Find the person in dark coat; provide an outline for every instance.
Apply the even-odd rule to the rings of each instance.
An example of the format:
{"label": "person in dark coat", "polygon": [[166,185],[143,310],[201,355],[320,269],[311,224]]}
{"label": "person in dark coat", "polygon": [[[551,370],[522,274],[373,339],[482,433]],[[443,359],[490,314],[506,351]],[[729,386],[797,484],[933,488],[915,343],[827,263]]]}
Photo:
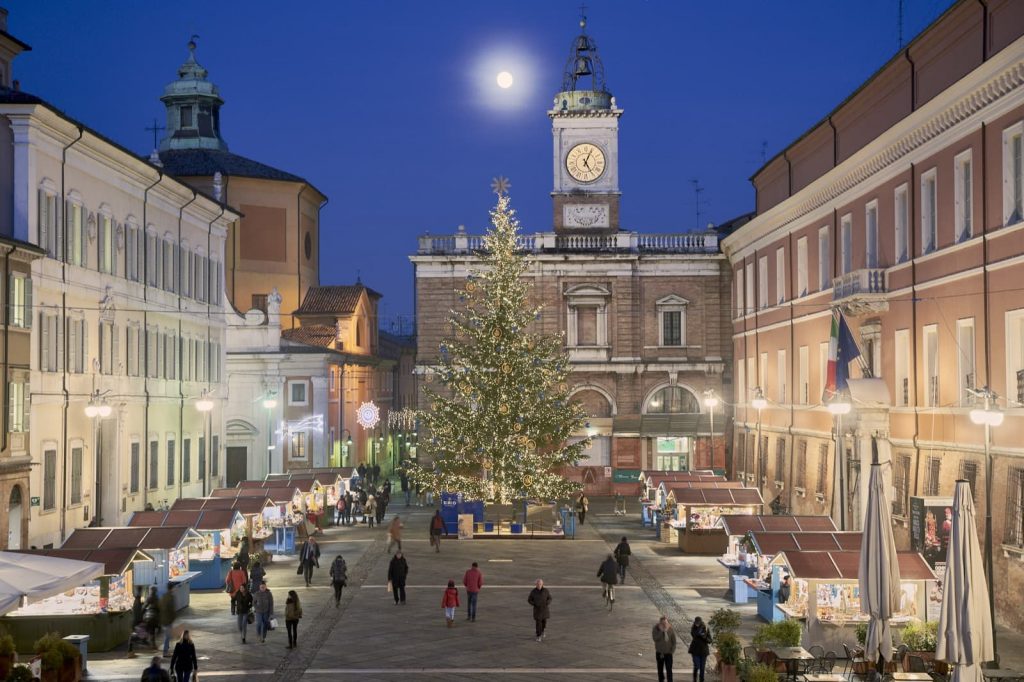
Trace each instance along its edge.
{"label": "person in dark coat", "polygon": [[134,600],[132,608],[133,618],[132,626],[136,626],[143,622],[144,618],[144,605],[142,599],[143,590],[142,587],[136,587]]}
{"label": "person in dark coat", "polygon": [[372,479],[374,484],[378,484],[381,471],[380,464],[374,464],[372,471]]}
{"label": "person in dark coat", "polygon": [[387,579],[391,583],[394,600],[396,605],[406,603],[406,591],[405,587],[409,569],[408,564],[401,551],[397,551],[389,564]]}
{"label": "person in dark coat", "polygon": [[653,627],[652,636],[655,645],[658,676],[659,682],[672,682],[672,670],[673,656],[677,641],[675,632],[666,616],[661,616],[658,623]]}
{"label": "person in dark coat", "polygon": [[[617,564],[612,554],[608,554],[606,559],[600,566],[596,576],[600,578],[602,583],[610,587],[615,585],[618,581],[618,571]],[[612,601],[614,598],[614,593],[612,593]],[[603,588],[607,590],[610,588]]]}
{"label": "person in dark coat", "polygon": [[160,656],[154,656],[151,661],[151,665],[143,671],[139,682],[171,682],[171,678],[167,671],[162,668],[162,660]]}
{"label": "person in dark coat", "polygon": [[308,537],[302,544],[299,555],[300,565],[305,582],[306,587],[310,586],[312,579],[314,567],[319,568],[319,564],[320,550],[319,545],[314,538]]}
{"label": "person in dark coat", "polygon": [[250,592],[254,593],[259,590],[259,585],[264,582],[266,573],[260,561],[255,561],[249,575],[250,581]]}
{"label": "person in dark coat", "polygon": [[247,628],[253,605],[253,596],[247,587],[243,583],[232,597],[232,601],[237,621],[237,627],[241,635],[241,642],[246,643]]}
{"label": "person in dark coat", "polygon": [[337,609],[340,605],[340,601],[343,589],[347,584],[347,565],[343,557],[339,553],[334,560],[329,570]]}
{"label": "person in dark coat", "polygon": [[403,470],[400,474],[400,489],[404,496],[406,508],[410,507],[411,501],[411,488],[409,482],[407,473]]}
{"label": "person in dark coat", "polygon": [[366,481],[365,480],[367,469],[364,463],[362,463],[358,466],[357,471],[358,475],[362,482]]}
{"label": "person in dark coat", "polygon": [[779,587],[777,597],[778,595],[778,603],[783,604],[787,602],[790,597],[791,591],[790,576],[785,575]]}
{"label": "person in dark coat", "polygon": [[710,650],[711,636],[706,626],[700,617],[696,617],[691,628],[691,636],[692,640],[688,650],[692,657],[693,661],[693,682],[704,682],[705,670],[706,661]]}
{"label": "person in dark coat", "polygon": [[435,515],[431,518],[430,525],[430,536],[431,544],[435,547],[435,551],[439,553],[442,532],[447,535],[447,528],[439,510],[435,510]]}
{"label": "person in dark coat", "polygon": [[250,564],[250,551],[248,537],[243,537],[240,542],[236,560],[242,570],[247,572]]}
{"label": "person in dark coat", "polygon": [[156,637],[156,633],[159,627],[160,616],[159,605],[159,600],[156,586],[152,586],[144,604],[143,611],[143,619],[149,639],[151,645],[153,649],[157,649]]}
{"label": "person in dark coat", "polygon": [[173,671],[176,682],[190,682],[192,678],[193,673],[198,671],[198,662],[194,644],[191,638],[188,630],[184,630],[180,640],[175,645],[169,668]]}
{"label": "person in dark coat", "polygon": [[626,537],[624,535],[620,542],[616,547],[614,551],[614,555],[618,568],[620,580],[620,584],[624,583],[625,579],[626,571],[629,565],[629,558],[631,554],[631,550]]}
{"label": "person in dark coat", "polygon": [[544,583],[542,579],[538,579],[535,584],[535,588],[531,592],[528,598],[528,603],[532,605],[536,631],[536,641],[541,642],[544,637],[546,627],[546,623],[550,616],[549,606],[552,600],[551,594],[548,589],[544,587]]}
{"label": "person in dark coat", "polygon": [[158,603],[159,613],[159,621],[160,627],[163,633],[163,654],[166,658],[170,653],[170,648],[173,625],[177,615],[177,609],[174,602],[174,583],[168,583],[166,592],[160,598]]}

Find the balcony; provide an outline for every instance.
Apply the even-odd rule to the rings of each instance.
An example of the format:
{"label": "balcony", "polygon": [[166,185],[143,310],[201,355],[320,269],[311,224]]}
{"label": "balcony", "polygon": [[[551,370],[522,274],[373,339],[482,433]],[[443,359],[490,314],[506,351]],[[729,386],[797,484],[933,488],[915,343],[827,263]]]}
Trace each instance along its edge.
{"label": "balcony", "polygon": [[855,317],[867,314],[879,314],[888,311],[886,270],[878,268],[856,270],[845,274],[833,280],[833,301],[840,305],[844,313]]}
{"label": "balcony", "polygon": [[[552,253],[586,253],[605,252],[609,253],[682,254],[719,254],[718,234],[714,232],[703,232],[668,234],[644,234],[623,231],[608,235],[588,234],[561,235],[551,232],[518,235],[517,242],[521,251],[529,254]],[[484,239],[482,235],[470,235],[462,230],[455,234],[438,236],[426,235],[419,237],[418,255],[450,255],[467,254],[484,251]]]}

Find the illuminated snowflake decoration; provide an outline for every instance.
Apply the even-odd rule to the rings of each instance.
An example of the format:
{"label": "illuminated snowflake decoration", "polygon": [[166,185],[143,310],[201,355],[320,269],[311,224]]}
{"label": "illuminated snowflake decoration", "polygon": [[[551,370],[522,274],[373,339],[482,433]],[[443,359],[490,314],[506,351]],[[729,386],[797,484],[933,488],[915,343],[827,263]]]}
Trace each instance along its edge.
{"label": "illuminated snowflake decoration", "polygon": [[493,179],[492,178],[491,187],[492,191],[499,196],[508,193],[511,187],[511,183],[507,177],[499,176]]}
{"label": "illuminated snowflake decoration", "polygon": [[363,402],[357,410],[357,423],[365,429],[372,429],[379,423],[380,417],[380,411],[378,406],[372,402]]}

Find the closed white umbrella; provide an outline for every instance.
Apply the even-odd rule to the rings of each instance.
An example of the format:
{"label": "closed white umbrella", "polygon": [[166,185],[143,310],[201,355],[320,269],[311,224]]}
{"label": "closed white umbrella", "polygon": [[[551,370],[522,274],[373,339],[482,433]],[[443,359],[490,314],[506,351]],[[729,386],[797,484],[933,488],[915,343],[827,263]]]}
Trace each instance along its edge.
{"label": "closed white umbrella", "polygon": [[880,657],[888,661],[892,660],[892,636],[889,621],[900,607],[900,575],[892,527],[891,508],[885,490],[881,464],[876,462],[871,465],[859,568],[859,582],[861,611],[870,617],[865,647],[865,660],[875,663]]}
{"label": "closed white umbrella", "polygon": [[952,665],[951,682],[968,681],[982,682],[981,664],[994,659],[993,634],[984,564],[976,530],[976,514],[969,483],[957,480],[953,504],[952,527],[948,545],[946,569],[943,585],[943,600],[937,636],[936,659]]}

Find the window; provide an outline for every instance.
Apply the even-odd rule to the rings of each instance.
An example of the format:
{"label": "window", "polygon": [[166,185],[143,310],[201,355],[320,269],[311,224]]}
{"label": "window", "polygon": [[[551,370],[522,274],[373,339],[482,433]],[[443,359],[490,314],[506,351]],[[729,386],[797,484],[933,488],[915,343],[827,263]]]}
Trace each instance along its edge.
{"label": "window", "polygon": [[736,270],[734,288],[735,286],[735,312],[734,317],[741,317],[744,313],[744,271],[742,267]]}
{"label": "window", "polygon": [[901,406],[910,406],[910,389],[909,378],[910,348],[909,329],[896,330],[894,339],[895,359],[895,384],[894,389],[896,405]]}
{"label": "window", "polygon": [[56,372],[63,371],[64,363],[64,325],[61,318],[58,314],[45,311],[40,311],[40,367],[43,371]]}
{"label": "window", "polygon": [[179,271],[180,293],[184,296],[189,297],[192,293],[193,282],[192,277],[192,270],[193,266],[192,253],[186,244],[181,244],[178,249]]}
{"label": "window", "polygon": [[308,434],[305,432],[296,432],[291,434],[289,454],[290,458],[295,459],[305,459],[307,456],[307,444]]}
{"label": "window", "polygon": [[66,321],[68,328],[68,371],[72,373],[84,373],[86,368],[87,346],[87,322],[83,319],[67,319]]}
{"label": "window", "polygon": [[149,231],[146,235],[146,278],[148,286],[158,286],[161,281],[159,249],[160,242],[154,231]]}
{"label": "window", "polygon": [[768,385],[768,352],[760,353],[758,371],[758,387],[764,391]]}
{"label": "window", "polygon": [[849,213],[841,217],[840,224],[840,275],[844,275],[852,271],[852,259],[853,239],[852,217]]}
{"label": "window", "polygon": [[939,368],[938,345],[938,332],[937,325],[933,324],[924,326],[922,337],[922,346],[924,358],[925,378],[925,406],[934,407],[939,405]]}
{"label": "window", "polygon": [[685,319],[687,300],[675,295],[670,295],[658,300],[656,303],[659,319],[660,334],[659,345],[665,347],[681,347],[685,345]]}
{"label": "window", "polygon": [[750,398],[750,392],[757,384],[759,377],[756,361],[754,357],[748,357],[746,361],[746,375],[748,382],[748,393],[740,397],[741,402],[745,404],[749,402]]}
{"label": "window", "polygon": [[59,222],[58,215],[58,200],[56,194],[46,189],[40,188],[37,195],[38,202],[37,206],[38,216],[38,245],[45,250],[50,257],[60,259],[63,243],[63,236],[62,231],[58,226]]}
{"label": "window", "polygon": [[183,441],[182,458],[182,483],[188,483],[191,481],[191,439],[186,437]]}
{"label": "window", "polygon": [[750,314],[754,312],[755,299],[754,296],[754,288],[755,284],[754,275],[754,263],[750,262],[745,265],[746,270],[745,277],[745,282],[746,286],[744,298],[745,306],[745,314]]}
{"label": "window", "polygon": [[893,476],[894,498],[892,502],[892,513],[896,516],[906,516],[909,493],[910,459],[909,455],[899,455],[896,460],[893,472]]}
{"label": "window", "polygon": [[680,386],[667,386],[655,392],[648,400],[644,412],[648,414],[678,414],[683,413],[696,414],[701,412],[697,398],[688,390]]}
{"label": "window", "polygon": [[819,458],[818,465],[817,488],[816,493],[824,495],[828,487],[828,479],[827,481],[829,448],[828,444],[823,443],[819,445]]}
{"label": "window", "polygon": [[200,481],[206,481],[206,440],[205,436],[200,436],[198,440],[198,454],[199,476]]}
{"label": "window", "polygon": [[304,381],[293,381],[289,383],[289,405],[307,405],[307,383]]}
{"label": "window", "polygon": [[1007,379],[1007,393],[1011,396],[1015,394],[1017,403],[1024,403],[1024,308],[1005,313],[1005,338]]}
{"label": "window", "polygon": [[223,273],[221,263],[214,261],[210,261],[210,277],[211,303],[217,304],[221,303],[222,293]]}
{"label": "window", "polygon": [[149,489],[158,489],[159,458],[158,449],[158,441],[154,440],[150,442],[149,465]]}
{"label": "window", "polygon": [[975,333],[974,318],[957,319],[958,369],[958,393],[960,404],[965,407],[973,404],[973,396],[968,392],[976,387],[975,348]]}
{"label": "window", "polygon": [[107,214],[99,214],[97,220],[97,268],[101,273],[114,274],[114,258],[115,244],[114,223],[112,217]]}
{"label": "window", "polygon": [[46,449],[43,455],[43,510],[51,510],[55,509],[56,503],[56,483],[57,453],[55,449]]}
{"label": "window", "polygon": [[818,236],[818,261],[819,278],[818,287],[819,291],[824,291],[832,287],[831,276],[831,254],[829,230],[829,226],[824,226],[819,229]]}
{"label": "window", "polygon": [[9,431],[14,433],[29,431],[29,383],[25,381],[10,381],[9,386]]}
{"label": "window", "polygon": [[909,242],[909,213],[908,190],[907,184],[903,184],[895,190],[894,194],[895,262],[902,263],[908,260],[910,251]]}
{"label": "window", "polygon": [[763,310],[767,308],[769,304],[769,300],[768,283],[769,279],[768,274],[768,260],[766,256],[761,256],[758,261],[758,308]]}
{"label": "window", "polygon": [[1022,168],[1022,139],[1024,139],[1024,123],[1019,123],[1003,131],[1003,208],[1004,226],[1019,222],[1024,216],[1024,168]]}
{"label": "window", "polygon": [[774,480],[778,483],[782,483],[785,479],[785,461],[786,443],[785,438],[781,437],[777,438],[776,451],[775,474]]}
{"label": "window", "polygon": [[254,294],[250,297],[252,301],[251,305],[251,309],[259,310],[266,313],[268,308],[268,294]]}
{"label": "window", "polygon": [[807,439],[801,439],[797,442],[796,453],[796,461],[795,465],[796,475],[795,487],[802,490],[806,490],[807,446]]}
{"label": "window", "polygon": [[207,288],[206,275],[208,268],[208,259],[197,253],[194,257],[194,270],[195,284],[194,288],[195,294],[195,298],[200,301],[207,301]]}
{"label": "window", "polygon": [[769,440],[768,436],[762,436],[758,455],[758,471],[760,478],[762,484],[766,483],[768,471],[767,467],[768,457],[768,444]]}
{"label": "window", "polygon": [[82,500],[83,450],[83,446],[79,445],[71,448],[70,494],[70,505],[81,504]]}
{"label": "window", "polygon": [[965,459],[960,462],[959,480],[964,480],[968,482],[972,497],[976,502],[976,486],[979,468],[977,462]]}
{"label": "window", "polygon": [[163,264],[162,269],[162,288],[166,291],[172,292],[176,291],[176,277],[177,269],[176,265],[178,249],[170,239],[166,237],[162,243],[162,260]]}
{"label": "window", "polygon": [[[594,346],[598,345],[597,337],[598,317],[598,308],[595,306],[582,306],[575,308],[576,314],[577,345],[584,346]],[[361,325],[357,324],[357,337],[356,346],[362,346],[361,331]]]}
{"label": "window", "polygon": [[85,249],[86,237],[85,233],[86,227],[86,215],[84,207],[75,201],[68,200],[66,207],[68,244],[64,260],[74,265],[84,266],[86,262]]}
{"label": "window", "polygon": [[746,380],[745,363],[741,358],[736,364],[736,370],[737,374],[736,381],[736,390],[737,402],[741,404],[745,403],[746,389]]}
{"label": "window", "polygon": [[111,375],[117,372],[118,360],[118,333],[116,328],[112,322],[100,322],[100,370],[101,374]]}
{"label": "window", "polygon": [[784,248],[778,248],[776,251],[776,260],[775,264],[776,270],[776,303],[781,304],[785,302],[786,298],[786,277],[785,254]]}
{"label": "window", "polygon": [[32,311],[32,279],[24,273],[16,273],[12,272],[9,277],[8,303],[10,307],[9,320],[9,325],[13,327],[26,328],[31,327]]}
{"label": "window", "polygon": [[800,346],[798,353],[798,381],[797,390],[799,392],[794,401],[801,404],[809,404],[809,351],[808,346]]}
{"label": "window", "polygon": [[130,222],[125,225],[125,277],[132,281],[139,282],[141,279],[141,264],[144,263],[145,251],[144,247],[145,243],[144,238],[140,238],[140,234],[139,227],[135,224]]}
{"label": "window", "polygon": [[[571,347],[606,348],[608,344],[607,317],[607,304],[610,293],[609,289],[595,284],[579,284],[565,290],[567,321],[567,345]],[[364,327],[366,320],[357,316],[353,321],[355,328],[355,342],[357,346],[369,345],[372,341],[372,336]]]}
{"label": "window", "polygon": [[786,350],[777,350],[777,401],[781,404],[785,404],[787,399],[787,392],[788,374]]}
{"label": "window", "polygon": [[213,435],[210,455],[211,457],[210,467],[212,476],[217,476],[219,473],[219,435]]}
{"label": "window", "polygon": [[925,492],[925,496],[935,496],[939,494],[940,485],[941,459],[937,457],[929,457],[927,461]]}
{"label": "window", "polygon": [[972,167],[972,153],[969,149],[954,157],[954,182],[955,226],[956,242],[968,240],[972,235],[973,202]]}
{"label": "window", "polygon": [[824,401],[827,381],[829,343],[823,342],[819,344],[819,391],[816,395],[818,400]]}
{"label": "window", "polygon": [[877,201],[873,201],[866,206],[865,213],[865,241],[866,239],[865,264],[865,268],[877,268],[879,263],[878,209],[878,205]]}
{"label": "window", "polygon": [[169,438],[167,441],[167,457],[166,461],[167,465],[167,476],[166,481],[168,487],[174,485],[176,479],[175,476],[176,465],[175,458],[175,441]]}
{"label": "window", "polygon": [[140,337],[140,329],[138,325],[131,324],[127,328],[126,336],[127,372],[128,376],[137,377],[140,373],[140,354],[141,350]]}
{"label": "window", "polygon": [[736,476],[736,480],[742,481],[745,477],[746,456],[745,451],[745,439],[742,435],[736,438],[736,454],[734,457],[734,473]]}
{"label": "window", "polygon": [[807,237],[800,237],[797,242],[797,297],[807,296],[808,291],[808,262]]}
{"label": "window", "polygon": [[935,168],[921,175],[921,229],[922,239],[921,250],[922,255],[930,253],[937,248],[937,183]]}
{"label": "window", "polygon": [[130,443],[130,485],[129,492],[134,494],[139,492],[140,476],[140,444],[137,440]]}
{"label": "window", "polygon": [[1004,517],[1004,534],[1003,543],[1018,548],[1024,547],[1024,468],[1012,467],[1009,471],[1007,483],[1007,502],[1006,513]]}
{"label": "window", "polygon": [[194,126],[193,119],[193,107],[190,105],[180,106],[180,128],[190,128]]}

